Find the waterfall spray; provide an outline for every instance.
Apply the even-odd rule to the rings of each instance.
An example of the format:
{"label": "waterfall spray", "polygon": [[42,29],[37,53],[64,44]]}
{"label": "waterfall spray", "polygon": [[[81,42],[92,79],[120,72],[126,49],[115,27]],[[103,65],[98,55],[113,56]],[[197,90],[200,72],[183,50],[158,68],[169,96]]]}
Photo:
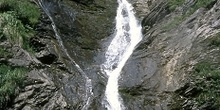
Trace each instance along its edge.
{"label": "waterfall spray", "polygon": [[140,42],[142,38],[141,27],[138,23],[137,19],[136,19],[134,14],[132,5],[125,0],[118,0],[118,4],[119,4],[117,11],[116,22],[116,28],[115,35],[108,48],[105,55],[106,59],[106,60],[102,66],[103,66],[104,70],[103,70],[106,75],[107,73],[108,79],[108,80],[105,93],[105,107],[109,110],[121,110],[125,109],[122,99],[119,94],[118,91],[118,79],[120,75],[120,73],[126,62],[132,53],[135,48],[136,45]]}

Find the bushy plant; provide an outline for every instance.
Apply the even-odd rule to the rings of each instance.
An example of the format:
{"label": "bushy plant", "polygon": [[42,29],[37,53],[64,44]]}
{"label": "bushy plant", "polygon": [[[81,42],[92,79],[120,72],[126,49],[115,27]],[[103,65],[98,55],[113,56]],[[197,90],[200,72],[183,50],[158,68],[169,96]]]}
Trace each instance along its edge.
{"label": "bushy plant", "polygon": [[16,18],[13,12],[9,12],[5,13],[6,12],[0,14],[1,18],[1,28],[3,28],[3,33],[7,38],[8,39],[9,39],[11,43],[15,44],[17,43],[21,45],[22,43],[22,37],[25,36],[26,36],[27,32],[26,34],[26,30],[25,28],[21,22],[20,20],[16,19]]}
{"label": "bushy plant", "polygon": [[30,37],[32,37],[34,33],[33,26],[37,23],[40,16],[40,11],[35,4],[31,3],[30,0],[0,0],[0,24],[0,29],[1,27],[0,34],[0,38],[2,37],[6,37],[10,42],[12,44],[16,44],[31,52],[33,52],[33,49],[30,47],[29,42]]}
{"label": "bushy plant", "polygon": [[197,100],[200,104],[203,104],[208,101],[214,101],[219,104],[220,102],[220,92],[219,94],[220,86],[220,69],[218,68],[218,64],[214,64],[210,62],[199,62],[195,67],[195,76],[196,74],[199,78],[200,77],[204,78],[204,81],[197,83],[197,86],[201,88],[202,88],[203,91],[198,95]]}
{"label": "bushy plant", "polygon": [[215,2],[217,0],[196,0],[196,3],[192,6],[192,10],[193,12],[202,7],[205,8],[210,8],[208,6]]}
{"label": "bushy plant", "polygon": [[220,47],[220,33],[217,33],[217,34],[209,39],[208,39],[210,42],[209,46],[211,46]]}
{"label": "bushy plant", "polygon": [[0,0],[0,10],[2,6],[3,7],[1,11],[5,12],[8,11],[14,11],[16,14],[18,18],[19,19],[23,22],[21,23],[32,25],[32,26],[36,24],[37,23],[40,16],[40,11],[37,6],[30,2],[30,0]]}
{"label": "bushy plant", "polygon": [[12,56],[12,53],[9,52],[4,48],[0,46],[0,58],[7,58]]}
{"label": "bushy plant", "polygon": [[[38,20],[40,16],[40,12],[36,5],[35,5],[28,0],[0,0],[0,42],[2,42],[6,40],[10,42],[9,43],[13,45],[17,45],[27,50],[32,50],[29,45],[29,41],[30,37],[32,37],[34,33],[34,29],[33,28],[38,21]],[[8,63],[2,62],[0,62],[0,110],[1,110],[5,109],[10,101],[12,101],[13,97],[15,97],[18,92],[18,91],[19,86],[21,86],[23,81],[24,81],[25,75],[28,71],[29,70],[23,67],[18,67],[6,65],[4,65]],[[9,51],[9,50],[3,47],[0,47],[0,58],[4,58],[11,57],[12,55]]]}
{"label": "bushy plant", "polygon": [[4,109],[11,100],[12,97],[16,95],[16,88],[21,85],[25,77],[25,75],[23,74],[27,73],[28,70],[26,68],[18,67],[13,67],[4,65],[0,65],[0,109]]}

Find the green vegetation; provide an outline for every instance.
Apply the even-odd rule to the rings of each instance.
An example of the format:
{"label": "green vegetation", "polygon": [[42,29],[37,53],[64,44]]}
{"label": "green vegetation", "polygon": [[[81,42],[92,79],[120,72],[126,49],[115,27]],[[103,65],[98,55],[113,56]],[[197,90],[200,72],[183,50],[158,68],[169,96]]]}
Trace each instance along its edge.
{"label": "green vegetation", "polygon": [[[6,48],[7,47],[14,45],[19,46],[27,50],[32,52],[32,48],[31,50],[29,43],[29,40],[35,33],[33,28],[37,23],[40,16],[40,11],[35,4],[32,3],[31,0],[0,0],[0,42],[8,41],[10,44],[9,46],[6,42],[6,46],[0,46],[0,109],[5,109],[19,91],[19,87],[23,84],[23,81],[25,77],[25,75],[28,71],[28,69],[21,67],[11,66],[7,63],[7,59],[12,57],[13,56],[10,49]],[[1,58],[5,58],[6,59],[1,59]]]}
{"label": "green vegetation", "polygon": [[[192,14],[197,10],[202,7],[205,8],[209,8],[210,4],[211,6],[212,4],[213,3],[217,0],[196,0],[194,4],[190,7],[186,9],[183,9],[187,11],[183,12],[183,14],[174,18],[173,21],[172,21],[165,26],[163,27],[167,30],[169,30],[175,27],[185,20],[188,17]],[[185,1],[186,0],[168,0],[168,6],[170,11],[174,11],[178,6],[183,6]]]}
{"label": "green vegetation", "polygon": [[21,85],[22,85],[23,79],[24,81],[24,77],[25,75],[23,74],[27,73],[28,70],[26,68],[18,67],[13,67],[4,65],[0,65],[0,109],[4,109],[11,100],[11,97],[15,96],[17,94],[16,92],[16,88]]}
{"label": "green vegetation", "polygon": [[192,13],[196,11],[198,9],[202,7],[205,8],[209,8],[209,7],[212,3],[216,1],[217,0],[196,0],[196,3],[192,6],[190,10],[191,12]]}
{"label": "green vegetation", "polygon": [[40,16],[40,11],[35,4],[31,3],[30,0],[0,0],[0,9],[2,12],[11,11],[15,12],[16,15],[18,19],[22,21],[22,23],[26,25],[27,24],[32,25],[32,26],[36,24],[37,23]]}
{"label": "green vegetation", "polygon": [[163,28],[167,30],[169,30],[177,26],[186,19],[186,16],[177,16],[172,19],[174,20],[168,21],[170,22],[163,27]]}
{"label": "green vegetation", "polygon": [[201,62],[199,63],[195,66],[195,70],[196,74],[206,78],[209,77],[207,78],[218,79],[218,77],[220,81],[220,69],[218,69],[218,66],[209,62]]}
{"label": "green vegetation", "polygon": [[5,13],[0,13],[2,23],[1,21],[1,28],[3,28],[3,32],[2,34],[7,37],[8,40],[13,44],[17,44],[17,43],[21,45],[22,44],[22,40],[24,36],[25,37],[27,33],[26,34],[26,30],[25,28],[21,22],[20,20],[16,19],[14,13],[12,12],[9,12]]}
{"label": "green vegetation", "polygon": [[168,0],[168,5],[170,10],[173,11],[179,6],[184,5],[182,4],[186,1],[184,0]]}
{"label": "green vegetation", "polygon": [[[189,8],[190,13],[192,13],[196,11],[198,9],[202,7],[207,8],[208,8],[209,5],[216,1],[217,0],[195,0],[195,4],[191,5],[193,6]],[[168,0],[168,6],[171,11],[174,11],[178,6],[182,6],[184,4],[185,0]]]}
{"label": "green vegetation", "polygon": [[217,33],[216,35],[209,39],[210,44],[209,45],[209,46],[220,47],[220,33]]}
{"label": "green vegetation", "polygon": [[[208,38],[201,42],[201,44],[204,48],[203,52],[202,50],[203,57],[194,67],[194,68],[191,75],[190,73],[190,79],[189,83],[185,85],[177,91],[174,97],[174,100],[172,101],[173,105],[169,106],[173,109],[170,110],[177,110],[182,109],[183,105],[188,109],[192,109],[192,107],[200,109],[204,109],[204,110],[208,108],[212,110],[219,110],[220,108],[220,57],[220,33],[218,33],[213,36],[208,36]],[[186,101],[187,102],[189,103],[187,105]]]}
{"label": "green vegetation", "polygon": [[34,34],[34,32],[33,28],[38,21],[38,20],[40,16],[40,12],[36,5],[35,5],[28,0],[0,0],[0,24],[0,40],[3,36],[4,37],[9,40],[12,45],[16,44],[31,52],[33,52],[33,49],[30,48],[29,42],[30,36],[31,38]]}
{"label": "green vegetation", "polygon": [[[218,60],[220,55],[219,53],[220,51],[217,49],[220,49],[220,33],[218,33],[213,36],[208,37],[203,43],[205,43],[208,48],[208,51],[215,49],[216,51],[212,53],[209,53],[203,61],[201,61],[195,65],[194,70],[194,75],[198,77],[202,78],[202,80],[196,81],[198,87],[200,87],[202,91],[196,98],[196,99],[199,104],[203,104],[207,102],[207,101],[216,102],[217,105],[220,106],[220,91],[219,93],[220,87],[220,60]],[[216,57],[216,60],[210,58],[213,56]]]}
{"label": "green vegetation", "polygon": [[9,51],[5,49],[1,47],[0,47],[0,58],[7,58],[12,56],[13,55],[9,52],[7,52]]}
{"label": "green vegetation", "polygon": [[198,83],[197,81],[197,86],[203,89],[202,90],[202,91],[196,99],[201,104],[203,104],[208,101],[212,100],[216,102],[218,104],[220,104],[220,91],[219,93],[220,87],[220,70],[218,66],[218,64],[216,64],[208,62],[199,62],[195,67],[195,75],[199,75],[197,76],[201,77],[205,79]]}

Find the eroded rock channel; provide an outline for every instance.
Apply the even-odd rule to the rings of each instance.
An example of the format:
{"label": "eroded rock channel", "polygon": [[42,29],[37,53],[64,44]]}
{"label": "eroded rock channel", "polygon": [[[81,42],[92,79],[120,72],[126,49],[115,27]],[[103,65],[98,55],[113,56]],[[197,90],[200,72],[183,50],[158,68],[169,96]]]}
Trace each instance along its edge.
{"label": "eroded rock channel", "polygon": [[[177,0],[128,0],[134,8],[135,15],[138,19],[142,27],[143,39],[136,47],[133,53],[126,63],[121,72],[119,80],[119,93],[123,101],[126,110],[220,110],[220,88],[219,84],[220,74],[219,70],[220,28],[220,0],[187,0],[180,2]],[[105,53],[110,42],[113,38],[116,24],[115,18],[118,5],[117,0],[35,0],[30,2],[37,6],[41,13],[38,24],[32,28],[35,30],[34,36],[30,39],[30,47],[33,48],[33,53],[24,49],[19,45],[11,45],[10,40],[5,38],[6,34],[4,20],[0,15],[0,26],[4,31],[0,30],[0,51],[5,53],[0,55],[0,65],[11,65],[13,68],[22,66],[29,69],[24,80],[22,86],[16,87],[17,93],[6,105],[1,109],[18,110],[106,110],[103,104],[104,95],[108,77],[102,73],[100,65],[105,61]],[[4,5],[0,1],[0,12],[2,13],[10,11],[11,5]],[[74,65],[70,58],[71,57],[78,66]],[[91,83],[92,89],[88,84],[88,78]],[[60,39],[56,38],[59,34]],[[54,31],[54,25],[57,31]]]}

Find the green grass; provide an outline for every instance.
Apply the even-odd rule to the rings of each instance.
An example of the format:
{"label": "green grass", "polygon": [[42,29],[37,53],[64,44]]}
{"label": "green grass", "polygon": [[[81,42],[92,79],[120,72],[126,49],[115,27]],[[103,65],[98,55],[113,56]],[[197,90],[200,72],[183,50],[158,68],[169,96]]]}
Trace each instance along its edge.
{"label": "green grass", "polygon": [[218,64],[214,64],[209,62],[201,62],[195,65],[195,75],[200,77],[204,78],[204,81],[197,84],[198,87],[202,88],[203,91],[202,91],[196,99],[200,104],[203,104],[208,101],[212,100],[216,102],[218,104],[220,104],[220,91],[219,93],[220,87],[220,70],[218,66]]}
{"label": "green grass", "polygon": [[196,3],[192,6],[191,11],[193,12],[202,7],[204,8],[208,8],[208,6],[212,3],[216,1],[217,0],[196,0]]}
{"label": "green grass", "polygon": [[8,58],[12,56],[12,53],[11,53],[7,50],[4,48],[0,46],[0,58]]}
{"label": "green grass", "polygon": [[177,7],[182,5],[185,1],[186,0],[168,0],[168,6],[171,11],[174,11]]}
{"label": "green grass", "polygon": [[195,70],[196,74],[201,75],[199,76],[207,77],[220,78],[220,69],[218,69],[218,66],[209,62],[202,62],[198,63],[195,67]]}
{"label": "green grass", "polygon": [[[188,9],[189,11],[190,9],[190,13],[192,13],[196,11],[198,9],[202,7],[207,8],[208,8],[209,5],[215,1],[217,0],[196,0],[194,5],[191,5],[193,6]],[[184,4],[185,0],[168,0],[168,6],[171,11],[174,11],[178,6],[182,6]]]}
{"label": "green grass", "polygon": [[[0,7],[1,11],[5,12],[6,11],[13,11],[15,12],[17,17],[22,21],[22,23],[31,25],[32,26],[36,24],[37,23],[40,16],[40,11],[36,5],[30,2],[30,0],[0,0]],[[7,8],[8,6],[8,10]]]}
{"label": "green grass", "polygon": [[3,36],[4,34],[7,38],[8,39],[9,39],[11,43],[16,44],[20,44],[21,46],[22,42],[22,38],[26,36],[27,32],[26,33],[26,29],[19,19],[18,19],[14,16],[17,16],[12,12],[3,12],[5,13],[0,13],[2,23],[1,21],[1,27],[3,30]]}
{"label": "green grass", "polygon": [[209,46],[220,47],[220,33],[218,33],[215,35],[209,39],[208,39],[210,43],[209,42]]}
{"label": "green grass", "polygon": [[33,53],[33,50],[30,45],[29,40],[34,34],[35,33],[33,28],[36,24],[37,23],[40,16],[40,11],[35,4],[31,3],[30,0],[0,0],[0,39],[4,38],[4,37],[9,40],[12,45],[16,44],[20,46],[26,50],[32,53]]}
{"label": "green grass", "polygon": [[24,81],[25,75],[23,75],[29,71],[25,68],[19,67],[13,67],[4,65],[0,65],[0,109],[4,109],[11,100],[11,98],[17,94],[16,92],[16,88],[17,88],[22,85],[23,79]]}
{"label": "green grass", "polygon": [[[207,102],[212,102],[214,101],[217,106],[220,107],[220,68],[220,60],[217,60],[220,58],[218,58],[220,54],[219,53],[220,51],[218,50],[220,47],[220,33],[218,33],[213,36],[208,37],[203,43],[205,43],[207,48],[209,51],[215,49],[216,51],[212,52],[214,53],[209,53],[203,61],[201,61],[195,65],[194,70],[194,74],[196,77],[200,77],[200,79],[198,80],[196,80],[197,86],[198,87],[202,89],[202,92],[195,98],[196,100],[199,104],[203,104]],[[209,56],[213,56],[217,58],[215,60],[211,57]]]}
{"label": "green grass", "polygon": [[182,23],[180,22],[183,22],[186,18],[186,16],[175,16],[177,17],[173,17],[175,18],[172,20],[167,24],[162,27],[167,30],[168,30],[172,29],[180,24]]}
{"label": "green grass", "polygon": [[[35,34],[34,29],[34,27],[37,23],[40,16],[40,11],[35,4],[31,3],[30,0],[0,0],[0,42],[7,41],[13,46],[16,45],[21,47],[25,49],[30,52],[32,49],[29,44],[29,39]],[[23,83],[25,76],[25,72],[26,74],[29,70],[23,67],[18,67],[6,65],[4,65],[0,63],[0,110],[5,109],[17,94],[19,92],[18,89]],[[12,57],[12,53],[7,49],[3,47],[0,47],[0,58],[5,58]]]}
{"label": "green grass", "polygon": [[[192,14],[197,10],[202,7],[205,8],[209,8],[207,7],[211,5],[209,4],[211,4],[217,0],[196,0],[195,4],[191,6],[191,7],[186,10],[186,12],[183,12],[183,14],[174,18],[173,21],[170,22],[166,25],[163,27],[167,30],[169,30],[176,27],[177,26],[182,22],[188,17]],[[168,7],[170,11],[174,11],[178,6],[183,6],[185,1],[186,0],[168,0]]]}

